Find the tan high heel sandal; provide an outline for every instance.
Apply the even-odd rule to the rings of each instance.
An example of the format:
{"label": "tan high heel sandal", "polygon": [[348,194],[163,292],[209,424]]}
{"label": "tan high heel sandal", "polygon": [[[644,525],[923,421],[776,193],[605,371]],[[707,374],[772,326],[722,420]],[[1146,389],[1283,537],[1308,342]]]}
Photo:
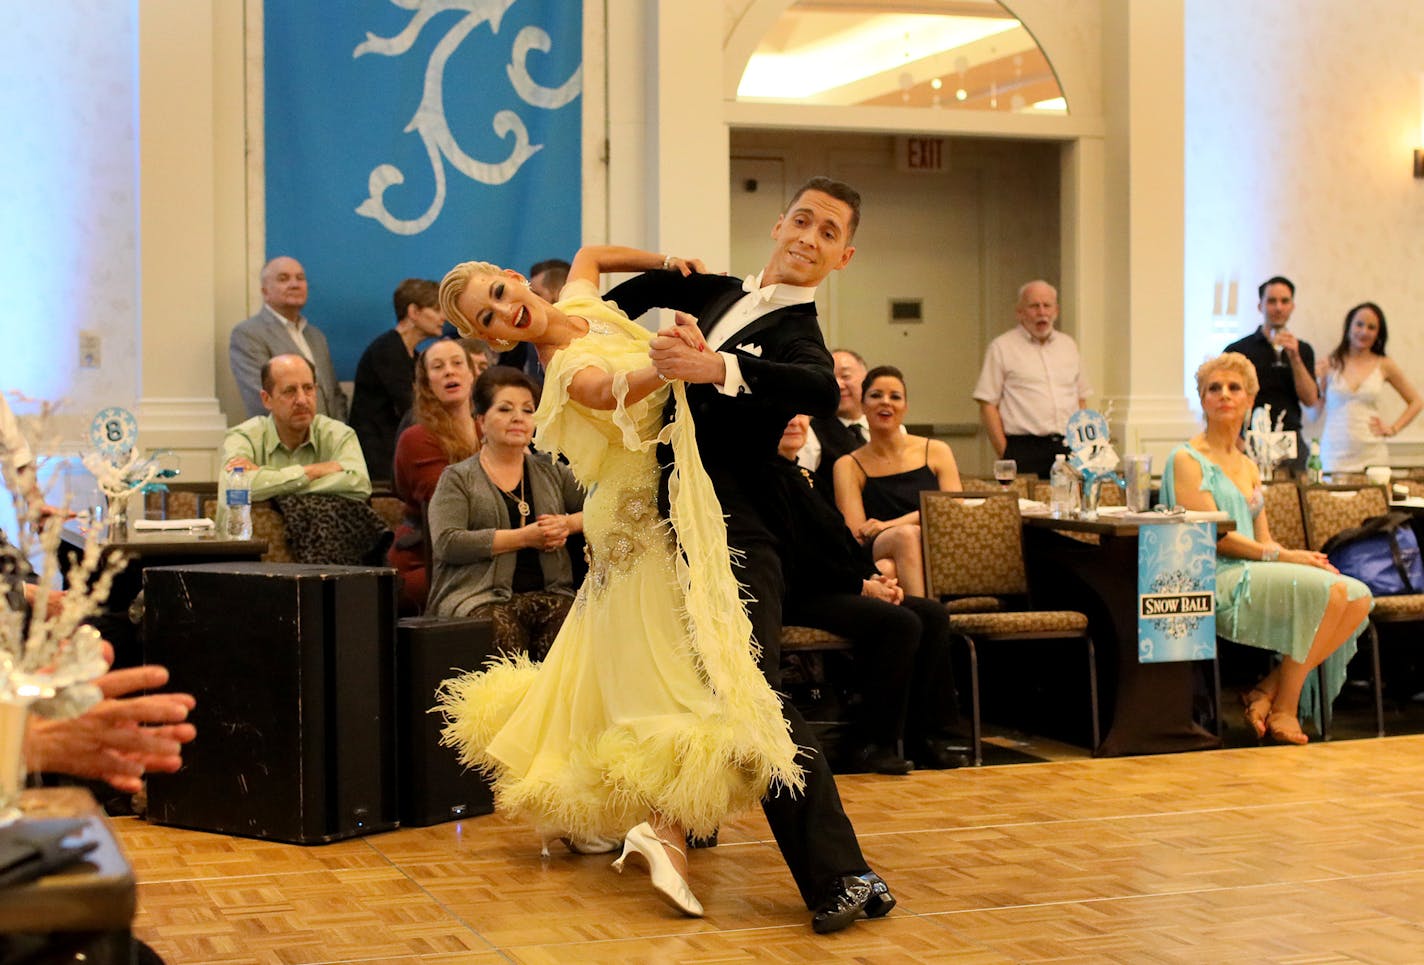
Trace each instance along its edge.
{"label": "tan high heel sandal", "polygon": [[1267,734],[1267,721],[1273,701],[1273,697],[1258,689],[1254,688],[1241,694],[1241,699],[1243,706],[1243,718],[1248,727],[1253,730],[1258,741]]}
{"label": "tan high heel sandal", "polygon": [[1273,712],[1267,715],[1266,722],[1267,733],[1273,742],[1297,745],[1304,745],[1309,742],[1309,738],[1302,730],[1296,716],[1287,712]]}

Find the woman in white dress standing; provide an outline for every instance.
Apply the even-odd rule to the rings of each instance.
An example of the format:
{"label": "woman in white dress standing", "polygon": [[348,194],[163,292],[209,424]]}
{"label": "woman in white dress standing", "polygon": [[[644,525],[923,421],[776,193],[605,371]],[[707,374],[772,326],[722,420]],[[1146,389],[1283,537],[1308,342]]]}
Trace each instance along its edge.
{"label": "woman in white dress standing", "polygon": [[[1359,472],[1372,465],[1389,466],[1389,456],[1384,441],[1408,426],[1424,407],[1424,400],[1396,362],[1385,355],[1388,330],[1384,314],[1377,304],[1366,302],[1352,308],[1346,315],[1340,343],[1319,366],[1317,376],[1324,405],[1325,422],[1321,440],[1322,460],[1325,470]],[[1378,406],[1386,382],[1393,387],[1407,405],[1397,419],[1387,425],[1381,419]]]}

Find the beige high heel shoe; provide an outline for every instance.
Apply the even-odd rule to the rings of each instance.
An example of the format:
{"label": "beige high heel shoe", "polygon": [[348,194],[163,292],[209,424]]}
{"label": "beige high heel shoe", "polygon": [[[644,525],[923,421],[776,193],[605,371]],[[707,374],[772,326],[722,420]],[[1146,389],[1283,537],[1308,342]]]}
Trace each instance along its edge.
{"label": "beige high heel shoe", "polygon": [[621,874],[627,857],[633,852],[640,854],[648,862],[653,886],[663,900],[686,915],[693,917],[703,917],[703,909],[682,875],[678,872],[664,847],[672,849],[685,857],[685,851],[673,843],[660,838],[648,823],[644,822],[627,832],[621,857],[612,863],[612,867]]}

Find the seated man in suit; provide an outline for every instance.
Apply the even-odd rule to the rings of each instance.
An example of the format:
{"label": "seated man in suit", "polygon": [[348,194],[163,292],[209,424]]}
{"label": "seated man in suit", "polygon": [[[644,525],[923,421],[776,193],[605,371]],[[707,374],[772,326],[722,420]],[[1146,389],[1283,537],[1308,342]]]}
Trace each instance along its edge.
{"label": "seated man in suit", "polygon": [[259,375],[263,365],[274,356],[294,353],[308,359],[316,373],[316,413],[345,422],[349,404],[338,382],[325,336],[302,315],[308,296],[307,278],[301,264],[291,257],[280,256],[273,259],[261,270],[260,281],[264,304],[263,309],[231,330],[229,351],[230,365],[248,416],[262,416],[263,408]]}
{"label": "seated man in suit", "polygon": [[834,371],[840,394],[836,415],[811,417],[804,445],[795,457],[795,461],[813,473],[817,490],[834,506],[833,468],[837,459],[861,447],[868,439],[868,424],[861,404],[862,384],[868,365],[858,352],[843,347],[832,351]]}
{"label": "seated man in suit", "polygon": [[[968,764],[968,757],[953,739],[957,703],[951,664],[952,637],[946,608],[937,601],[906,595],[895,579],[879,573],[868,552],[849,533],[836,510],[813,495],[814,477],[803,465],[797,467],[805,480],[790,475],[785,483],[785,515],[797,533],[785,557],[787,592],[783,618],[786,623],[829,631],[851,640],[857,690],[863,700],[855,718],[851,745],[843,759],[850,769],[893,775],[907,774],[913,767],[952,768]],[[777,451],[790,462],[804,445],[808,417],[797,414],[787,424]]]}

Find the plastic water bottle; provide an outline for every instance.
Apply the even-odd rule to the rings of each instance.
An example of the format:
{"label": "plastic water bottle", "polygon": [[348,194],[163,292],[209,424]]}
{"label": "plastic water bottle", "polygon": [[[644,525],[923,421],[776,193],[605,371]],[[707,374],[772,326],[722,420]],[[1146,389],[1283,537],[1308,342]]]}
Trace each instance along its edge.
{"label": "plastic water bottle", "polygon": [[1069,516],[1071,510],[1073,481],[1073,473],[1066,461],[1066,455],[1058,453],[1050,472],[1050,511],[1053,518],[1064,518]]}
{"label": "plastic water bottle", "polygon": [[251,498],[251,483],[242,466],[236,466],[228,473],[225,500],[226,518],[224,526],[224,534],[227,538],[247,540],[252,538]]}

